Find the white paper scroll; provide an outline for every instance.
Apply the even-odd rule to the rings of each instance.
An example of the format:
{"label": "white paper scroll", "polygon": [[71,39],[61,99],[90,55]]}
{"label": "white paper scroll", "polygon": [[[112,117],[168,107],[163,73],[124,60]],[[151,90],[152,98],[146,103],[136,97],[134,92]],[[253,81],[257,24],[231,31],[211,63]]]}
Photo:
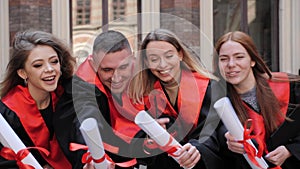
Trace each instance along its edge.
{"label": "white paper scroll", "polygon": [[[162,147],[166,146],[171,147],[182,147],[169,133],[152,118],[147,112],[143,110],[138,113],[135,118],[135,123],[149,135],[156,143]],[[177,161],[178,157],[171,156]],[[172,140],[172,141],[169,145],[168,143],[171,138]],[[173,154],[178,154],[179,149]]]}
{"label": "white paper scroll", "polygon": [[[10,148],[17,154],[18,151],[26,148],[24,144],[16,134],[4,118],[0,112],[0,141],[4,147],[6,147]],[[42,169],[42,168],[38,162],[30,152],[22,161],[22,163],[27,164],[32,166],[36,169]]]}
{"label": "white paper scroll", "polygon": [[[238,140],[243,140],[243,137],[244,129],[238,117],[237,116],[235,111],[228,97],[224,97],[220,99],[214,104],[214,107],[225,126],[228,130],[232,136],[233,136]],[[255,157],[255,158],[259,165],[263,168],[268,168],[268,165],[263,158],[261,158]],[[248,157],[248,156],[245,152],[244,156],[247,161],[252,168],[253,169],[260,169],[258,166],[254,165]],[[257,151],[257,150],[251,140],[247,140],[248,143],[256,149],[256,153]]]}
{"label": "white paper scroll", "polygon": [[[80,130],[87,145],[93,159],[99,159],[104,157],[105,153],[103,144],[100,133],[98,127],[96,119],[92,118],[86,118],[82,123],[80,127]],[[94,161],[94,165],[96,169],[107,169],[108,163],[106,159],[104,161],[100,163],[95,163]]]}

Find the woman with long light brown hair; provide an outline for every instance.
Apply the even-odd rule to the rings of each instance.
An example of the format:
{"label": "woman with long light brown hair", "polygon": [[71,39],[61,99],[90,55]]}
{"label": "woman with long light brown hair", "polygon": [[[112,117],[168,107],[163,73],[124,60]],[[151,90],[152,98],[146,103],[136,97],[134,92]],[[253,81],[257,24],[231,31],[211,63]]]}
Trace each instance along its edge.
{"label": "woman with long light brown hair", "polygon": [[[290,112],[294,110],[300,102],[300,85],[298,76],[280,72],[271,72],[259,54],[255,45],[250,36],[243,32],[237,31],[230,32],[222,36],[217,42],[215,46],[216,52],[214,56],[214,72],[216,76],[220,78],[222,82],[226,84],[228,96],[242,124],[245,125],[251,118],[252,122],[253,132],[251,133],[255,138],[252,140],[257,143],[259,152],[263,154],[270,167],[278,166],[275,168],[297,168],[300,164],[300,131],[284,131],[292,133],[290,138],[282,138],[282,143],[278,146],[272,147],[269,143],[279,126],[285,121],[298,120],[300,119],[289,119]],[[228,131],[225,135],[228,148],[231,152],[227,154],[231,157],[226,160],[231,168],[247,168],[251,167],[245,161],[241,154],[245,153],[247,145],[240,143],[240,140],[236,140]]]}
{"label": "woman with long light brown hair", "polygon": [[[180,155],[179,165],[165,153],[154,156],[152,164],[147,165],[150,168],[179,168],[182,166],[188,168],[195,166],[195,168],[201,167],[210,168],[217,168],[218,165],[222,165],[214,158],[217,156],[213,150],[218,148],[213,145],[203,144],[198,142],[198,140],[201,130],[210,111],[212,87],[211,88],[212,79],[216,78],[203,67],[197,58],[191,54],[187,48],[175,34],[168,30],[164,29],[157,29],[147,34],[141,45],[140,53],[136,67],[138,72],[131,82],[130,94],[134,102],[145,105],[145,109],[155,118],[160,119],[160,124],[166,128],[172,136],[184,146]],[[152,141],[146,139],[145,147],[151,149]],[[215,131],[212,128],[212,133]]]}

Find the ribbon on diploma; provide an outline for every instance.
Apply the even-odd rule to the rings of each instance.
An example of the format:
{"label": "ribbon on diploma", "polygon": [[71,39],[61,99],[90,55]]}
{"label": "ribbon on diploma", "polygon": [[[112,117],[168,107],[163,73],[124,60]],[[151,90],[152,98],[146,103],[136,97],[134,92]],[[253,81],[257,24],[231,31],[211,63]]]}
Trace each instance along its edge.
{"label": "ribbon on diploma", "polygon": [[245,152],[243,155],[251,167],[253,169],[264,169],[268,168],[268,164],[266,162],[262,157],[263,149],[263,144],[260,139],[256,139],[256,140],[259,145],[259,149],[257,150],[255,146],[250,139],[254,139],[258,136],[252,135],[251,136],[251,131],[252,133],[253,129],[252,123],[251,124],[249,130],[247,127],[251,120],[246,121],[243,127],[228,97],[223,97],[214,103],[214,107],[225,126],[232,136],[234,136],[237,140],[241,140],[239,142],[243,144],[245,149],[246,154]]}
{"label": "ribbon on diploma", "polygon": [[115,163],[105,152],[105,145],[102,141],[101,135],[98,128],[97,121],[96,119],[92,118],[86,118],[82,123],[79,129],[80,129],[81,132],[87,146],[71,143],[70,146],[70,150],[76,150],[80,149],[89,150],[82,157],[82,162],[84,163],[88,163],[92,161],[93,159],[94,163],[94,167],[97,169],[107,168],[109,162],[122,167],[129,167],[134,165],[137,163],[136,159],[131,160],[126,162],[119,163]]}
{"label": "ribbon on diploma", "polygon": [[15,160],[20,169],[35,169],[32,165],[26,164],[25,164],[21,161],[30,154],[29,149],[36,149],[42,152],[47,156],[49,155],[48,149],[47,151],[46,149],[39,147],[30,147],[23,149],[19,150],[16,154],[11,148],[5,147],[3,147],[0,152],[0,156],[8,160]]}
{"label": "ribbon on diploma", "polygon": [[[87,153],[84,153],[81,160],[82,160],[82,163],[89,163],[93,160],[96,163],[100,163],[104,161],[105,159],[105,155],[98,159],[95,159],[92,157],[90,152],[85,152]],[[74,143],[70,143],[70,147],[68,148],[72,151],[83,150],[88,150],[88,146],[80,144]]]}
{"label": "ribbon on diploma", "polygon": [[178,157],[179,156],[175,154],[181,147],[178,145],[173,145],[173,146],[171,145],[173,141],[173,137],[170,137],[168,143],[163,147],[160,146],[160,150],[161,149],[166,152],[170,155],[174,157]]}
{"label": "ribbon on diploma", "polygon": [[[238,142],[243,144],[245,152],[246,152],[249,158],[252,162],[254,164],[258,167],[261,168],[263,168],[257,161],[255,158],[257,156],[259,158],[261,158],[263,153],[263,144],[260,139],[256,139],[257,142],[259,147],[257,153],[256,150],[247,140],[251,139],[255,139],[256,137],[256,135],[251,135],[251,134],[253,130],[252,119],[249,119],[245,122],[244,127],[243,140],[239,140]],[[248,129],[249,124],[250,122],[250,128]]]}
{"label": "ribbon on diploma", "polygon": [[3,146],[4,146],[1,150],[1,156],[2,156],[7,159],[12,160],[16,160],[18,165],[23,169],[27,169],[29,165],[36,169],[43,169],[42,167],[34,157],[28,150],[33,148],[36,149],[41,150],[40,152],[47,154],[46,155],[50,153],[47,150],[40,147],[30,147],[26,148],[24,144],[4,118],[0,112],[0,141]]}
{"label": "ribbon on diploma", "polygon": [[[178,157],[179,156],[174,153],[177,152],[181,147],[177,145],[175,146],[170,145],[172,144],[174,138],[172,137],[170,137],[169,140],[165,146],[161,146],[156,143],[157,142],[151,142],[149,145],[149,139],[146,139],[144,142],[144,146],[149,147],[147,148],[153,149],[158,148],[165,152],[174,157]],[[151,154],[148,151],[144,150],[146,152],[144,153]]]}
{"label": "ribbon on diploma", "polygon": [[160,149],[161,149],[171,155],[172,158],[177,162],[178,162],[178,155],[181,148],[182,147],[178,141],[173,138],[173,136],[169,134],[166,130],[155,121],[146,111],[142,110],[136,115],[135,119],[135,123],[149,135],[151,139],[153,139]]}
{"label": "ribbon on diploma", "polygon": [[[93,158],[90,152],[85,152],[87,153],[84,153],[81,160],[82,160],[82,163],[90,163],[92,161],[96,163],[100,163],[104,161],[105,160],[107,160],[112,163],[121,167],[130,167],[136,164],[137,163],[136,159],[134,159],[124,162],[117,163],[112,160],[107,154],[105,154],[101,157],[98,159]],[[89,149],[88,146],[80,144],[74,143],[70,143],[70,145],[69,149],[72,151],[76,151],[81,149],[82,150],[87,150]]]}

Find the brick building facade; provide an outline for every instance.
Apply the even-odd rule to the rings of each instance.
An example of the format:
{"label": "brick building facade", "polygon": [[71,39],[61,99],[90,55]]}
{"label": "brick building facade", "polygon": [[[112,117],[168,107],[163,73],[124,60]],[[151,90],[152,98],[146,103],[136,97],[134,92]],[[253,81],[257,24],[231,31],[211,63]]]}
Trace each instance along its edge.
{"label": "brick building facade", "polygon": [[51,0],[9,0],[9,23],[10,29],[9,27],[10,35],[10,41],[15,34],[16,32],[28,29],[34,29],[41,30],[49,32],[52,32],[52,11]]}

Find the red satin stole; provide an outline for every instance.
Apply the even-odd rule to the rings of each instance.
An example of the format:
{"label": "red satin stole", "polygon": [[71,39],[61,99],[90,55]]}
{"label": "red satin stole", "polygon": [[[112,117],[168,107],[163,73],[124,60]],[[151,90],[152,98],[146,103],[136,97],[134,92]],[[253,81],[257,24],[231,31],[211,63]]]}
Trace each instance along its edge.
{"label": "red satin stole", "polygon": [[[60,148],[55,135],[55,133],[52,139],[53,140],[49,140],[50,133],[42,116],[40,113],[34,100],[31,96],[29,92],[27,87],[24,87],[19,85],[12,89],[6,96],[2,98],[3,103],[10,109],[16,113],[20,120],[25,130],[29,136],[36,147],[42,147],[46,149],[50,152],[49,157],[42,153],[41,154],[46,161],[53,167],[59,169],[65,169],[72,168],[71,165],[66,158]],[[51,92],[53,107],[53,111],[58,99],[55,93]]]}
{"label": "red satin stole", "polygon": [[133,105],[127,94],[123,93],[122,96],[122,105],[119,104],[112,96],[113,95],[108,95],[109,102],[111,114],[111,123],[115,133],[117,135],[129,144],[131,141],[137,133],[141,130],[139,126],[134,123],[134,119],[136,115],[139,111],[144,109],[144,105]]}
{"label": "red satin stole", "polygon": [[88,57],[78,68],[76,72],[76,75],[85,81],[91,84],[93,84],[98,87],[99,90],[106,94],[107,94],[104,88],[104,87],[101,82],[94,70],[90,64],[89,61],[91,57],[92,56],[88,56]]}
{"label": "red satin stole", "polygon": [[122,105],[121,105],[115,100],[110,91],[106,90],[106,89],[103,85],[95,72],[91,66],[87,58],[87,60],[80,65],[76,74],[81,78],[86,81],[97,86],[97,88],[101,91],[107,96],[109,104],[111,123],[111,125],[116,135],[118,136],[128,143],[132,142],[131,141],[137,133],[137,132],[141,130],[139,126],[134,123],[134,118],[135,116],[139,111],[144,109],[144,105],[134,104],[132,103],[128,96],[125,92],[122,94]]}
{"label": "red satin stole", "polygon": [[209,79],[200,75],[198,73],[185,70],[182,70],[180,83],[178,93],[177,99],[177,103],[178,113],[174,108],[168,100],[158,79],[154,84],[154,90],[149,94],[148,103],[146,103],[148,110],[153,117],[156,118],[162,114],[165,114],[175,118],[176,119],[174,123],[171,128],[176,126],[180,131],[176,137],[176,139],[182,140],[189,132],[197,126],[198,121],[200,114],[200,112],[209,81]]}
{"label": "red satin stole", "polygon": [[[285,114],[286,114],[288,107],[289,100],[290,94],[290,85],[288,81],[286,82],[275,82],[268,80],[269,84],[276,97],[279,101],[281,105],[281,112]],[[249,117],[252,119],[253,119],[252,124],[254,128],[254,134],[257,135],[257,139],[259,139],[262,141],[261,142],[265,143],[266,137],[266,130],[264,125],[264,121],[262,115],[259,114],[245,104],[244,104],[248,112]],[[278,126],[283,123],[284,119],[285,118],[279,117],[278,118]],[[287,79],[288,79],[287,75],[284,73],[280,73],[281,76],[286,78]],[[264,145],[264,151],[266,151],[266,145]]]}

